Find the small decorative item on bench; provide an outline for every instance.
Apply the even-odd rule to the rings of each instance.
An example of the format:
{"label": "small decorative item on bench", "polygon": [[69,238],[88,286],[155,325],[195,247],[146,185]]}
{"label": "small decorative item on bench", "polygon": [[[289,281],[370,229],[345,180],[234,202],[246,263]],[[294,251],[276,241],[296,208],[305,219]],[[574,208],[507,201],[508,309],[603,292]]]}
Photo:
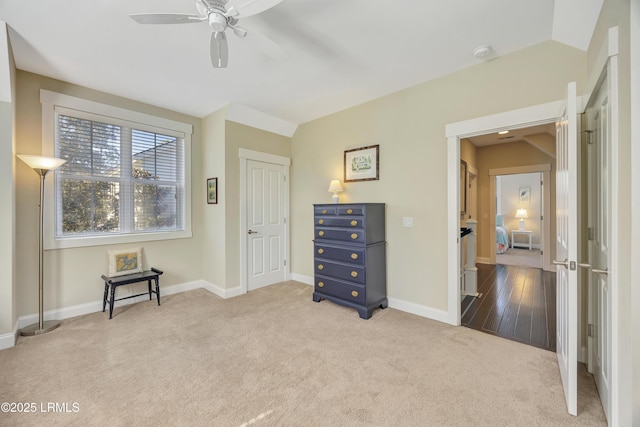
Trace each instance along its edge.
{"label": "small decorative item on bench", "polygon": [[142,248],[138,247],[134,248],[113,250],[107,250],[109,260],[108,273],[109,277],[113,277],[142,272]]}
{"label": "small decorative item on bench", "polygon": [[[109,300],[109,319],[113,318],[112,317],[114,302],[143,295],[146,295],[146,292],[117,299],[115,299],[115,293],[116,287],[129,284],[146,281],[148,282],[148,289],[149,299],[152,300],[152,293],[156,294],[158,306],[160,305],[159,275],[163,275],[163,271],[157,269],[152,267],[151,270],[130,274],[108,277],[104,275],[100,276],[105,281],[105,286],[103,300],[103,312],[105,312],[107,300]],[[152,289],[152,281],[155,281],[155,290]]]}

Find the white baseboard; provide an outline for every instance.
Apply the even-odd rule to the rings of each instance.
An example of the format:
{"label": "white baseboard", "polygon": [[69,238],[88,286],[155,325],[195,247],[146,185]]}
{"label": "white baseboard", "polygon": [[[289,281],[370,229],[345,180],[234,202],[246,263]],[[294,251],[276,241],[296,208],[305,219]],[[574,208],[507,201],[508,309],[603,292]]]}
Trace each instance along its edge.
{"label": "white baseboard", "polygon": [[389,307],[430,319],[445,323],[448,323],[448,312],[442,310],[436,309],[395,298],[388,298]]}
{"label": "white baseboard", "polygon": [[313,286],[314,285],[314,281],[313,277],[311,277],[295,273],[291,273],[291,280],[297,281],[308,285]]}
{"label": "white baseboard", "polygon": [[19,328],[18,327],[18,322],[17,320],[14,327],[13,332],[0,335],[0,350],[6,349],[15,346],[16,341]]}
{"label": "white baseboard", "polygon": [[[242,294],[238,291],[240,287],[229,289],[225,289],[210,283],[203,280],[199,280],[160,288],[161,289],[160,295],[162,303],[162,297],[180,293],[196,289],[203,288],[223,298],[229,298]],[[44,312],[44,320],[61,320],[89,314],[102,311],[102,300]],[[16,327],[15,334],[5,334],[0,336],[0,349],[12,347],[14,345],[18,330],[30,325],[38,322],[38,313],[19,317]],[[114,307],[137,303],[144,301],[148,301],[148,294],[115,302]],[[13,335],[13,342],[10,341]]]}
{"label": "white baseboard", "polygon": [[[448,312],[421,305],[394,298],[388,298],[389,307],[423,317],[442,322],[448,323]],[[291,279],[311,286],[315,285],[313,277],[292,273],[291,275]]]}

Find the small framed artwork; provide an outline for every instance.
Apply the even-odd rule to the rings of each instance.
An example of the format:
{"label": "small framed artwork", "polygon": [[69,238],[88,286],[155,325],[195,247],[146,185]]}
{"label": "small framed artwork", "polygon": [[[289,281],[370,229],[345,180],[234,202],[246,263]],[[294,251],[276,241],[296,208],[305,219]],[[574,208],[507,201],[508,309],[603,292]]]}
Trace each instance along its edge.
{"label": "small framed artwork", "polygon": [[519,195],[520,203],[523,204],[529,204],[530,202],[530,194],[531,190],[530,187],[520,187],[519,190]]}
{"label": "small framed artwork", "polygon": [[208,178],[207,181],[207,203],[210,204],[217,204],[217,178]]}
{"label": "small framed artwork", "polygon": [[107,251],[108,257],[108,273],[109,277],[113,277],[130,274],[142,272],[142,247],[135,247],[137,248],[109,250]]}
{"label": "small framed artwork", "polygon": [[344,151],[344,182],[349,182],[375,180],[379,180],[379,145],[374,145]]}

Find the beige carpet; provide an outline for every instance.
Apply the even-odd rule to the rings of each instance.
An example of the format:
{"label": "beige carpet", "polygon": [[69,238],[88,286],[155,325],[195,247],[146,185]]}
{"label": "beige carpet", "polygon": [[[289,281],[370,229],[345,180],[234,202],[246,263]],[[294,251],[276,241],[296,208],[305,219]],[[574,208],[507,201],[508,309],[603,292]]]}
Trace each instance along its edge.
{"label": "beige carpet", "polygon": [[[166,297],[159,308],[154,301],[115,308],[113,321],[103,312],[66,320],[59,329],[43,336],[19,338],[17,346],[0,352],[0,402],[36,403],[37,413],[0,414],[0,425],[155,426],[168,425],[255,426],[429,426],[596,426],[607,425],[591,378],[580,370],[579,417],[567,415],[555,354],[461,327],[453,327],[392,309],[376,310],[371,320],[360,320],[356,311],[325,301],[311,302],[312,287],[289,281],[225,301],[202,289]],[[43,412],[49,402],[68,405],[67,413]]]}

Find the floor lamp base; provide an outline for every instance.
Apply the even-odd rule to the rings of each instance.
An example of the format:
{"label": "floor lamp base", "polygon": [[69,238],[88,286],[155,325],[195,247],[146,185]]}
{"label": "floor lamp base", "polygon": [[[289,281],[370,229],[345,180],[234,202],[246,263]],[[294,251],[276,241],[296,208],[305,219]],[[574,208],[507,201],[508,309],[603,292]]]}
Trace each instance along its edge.
{"label": "floor lamp base", "polygon": [[40,335],[52,331],[60,326],[60,322],[56,320],[51,321],[46,321],[43,323],[43,327],[41,330],[39,323],[34,324],[26,327],[20,330],[20,336],[31,336]]}

